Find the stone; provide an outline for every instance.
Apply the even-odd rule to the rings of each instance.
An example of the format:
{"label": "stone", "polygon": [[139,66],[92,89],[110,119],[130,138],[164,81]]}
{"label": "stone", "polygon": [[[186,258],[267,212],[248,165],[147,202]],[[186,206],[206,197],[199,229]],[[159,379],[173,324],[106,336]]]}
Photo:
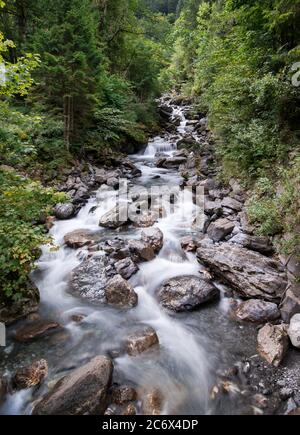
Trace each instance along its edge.
{"label": "stone", "polygon": [[179,166],[185,163],[186,163],[187,159],[184,155],[180,157],[162,158],[157,161],[157,167],[162,167],[166,169],[172,169],[179,168]]}
{"label": "stone", "polygon": [[56,205],[54,209],[54,213],[57,219],[64,220],[65,220],[69,219],[73,217],[75,212],[75,209],[72,203],[60,203]]}
{"label": "stone", "polygon": [[121,277],[120,275],[116,275],[107,282],[105,289],[105,295],[107,303],[114,306],[121,308],[132,308],[136,306],[138,302],[138,297],[131,284]]}
{"label": "stone", "polygon": [[203,304],[219,298],[219,290],[211,283],[207,280],[193,276],[183,276],[181,277],[173,278],[162,285],[158,292],[158,297],[160,304],[165,308],[177,312],[188,311],[196,309]]}
{"label": "stone", "polygon": [[83,229],[79,229],[66,234],[64,237],[64,242],[71,248],[76,249],[81,248],[94,242],[96,238],[95,237],[93,232],[89,230]]}
{"label": "stone", "polygon": [[48,364],[46,360],[42,359],[33,363],[29,366],[24,368],[18,369],[13,378],[13,383],[16,388],[21,389],[26,389],[34,387],[40,385],[45,378],[47,377],[48,373]]}
{"label": "stone", "polygon": [[82,415],[87,414],[100,415],[104,413],[107,405],[108,390],[110,386],[113,372],[113,365],[111,360],[104,356],[97,356],[84,366],[80,367],[58,381],[52,389],[35,407],[33,411],[33,415]]}
{"label": "stone", "polygon": [[162,393],[158,390],[157,389],[153,389],[152,391],[147,392],[144,396],[142,400],[142,415],[159,415],[162,413],[163,409],[163,397]]}
{"label": "stone", "polygon": [[121,415],[128,416],[132,416],[137,414],[137,411],[135,406],[131,403],[129,404],[122,410]]}
{"label": "stone", "polygon": [[300,284],[298,283],[294,283],[286,292],[282,302],[280,306],[281,316],[284,322],[289,323],[291,318],[295,314],[300,313]]}
{"label": "stone", "polygon": [[180,241],[182,249],[187,252],[196,252],[199,246],[198,241],[194,238],[191,236],[185,236],[187,237],[183,237]]}
{"label": "stone", "polygon": [[118,189],[119,185],[119,179],[114,177],[109,177],[111,178],[108,178],[106,182],[107,186],[112,187],[114,189]]}
{"label": "stone", "polygon": [[128,209],[127,205],[120,205],[115,207],[111,210],[104,214],[101,218],[99,222],[99,226],[106,228],[114,229],[119,228],[119,227],[128,223]]}
{"label": "stone", "polygon": [[101,185],[106,183],[107,179],[107,177],[105,169],[101,168],[96,168],[95,175],[95,179],[96,183],[97,183]]}
{"label": "stone", "polygon": [[128,242],[129,249],[134,261],[136,262],[145,261],[150,261],[155,258],[155,253],[153,248],[147,243],[141,240],[133,239]]}
{"label": "stone", "polygon": [[47,216],[45,220],[45,227],[49,232],[52,227],[53,229],[54,223],[55,225],[56,218],[53,216]]}
{"label": "stone", "polygon": [[133,262],[131,258],[125,258],[115,263],[115,268],[118,274],[122,276],[122,278],[126,279],[130,279],[139,269],[137,265]]}
{"label": "stone", "polygon": [[71,272],[70,285],[70,292],[75,295],[94,303],[101,303],[105,302],[105,288],[108,280],[116,274],[115,269],[112,270],[108,257],[103,255],[101,256],[95,256],[84,261]]}
{"label": "stone", "polygon": [[220,215],[222,212],[221,201],[218,200],[212,201],[206,199],[204,205],[204,211],[209,215],[213,215],[215,214]]}
{"label": "stone", "polygon": [[249,301],[243,302],[234,310],[233,315],[236,320],[241,321],[248,321],[254,323],[260,323],[272,321],[277,320],[280,316],[280,312],[276,304],[273,303],[255,299],[250,299]]}
{"label": "stone", "polygon": [[8,388],[7,381],[4,377],[0,377],[0,405],[4,402],[7,394]]}
{"label": "stone", "polygon": [[293,396],[293,389],[285,387],[281,388],[283,389],[280,389],[279,393],[280,399],[284,401],[288,399]]}
{"label": "stone", "polygon": [[111,394],[111,398],[113,403],[119,405],[123,405],[129,402],[137,400],[137,394],[136,390],[132,387],[127,385],[122,385],[120,386],[116,386],[112,388]]}
{"label": "stone", "polygon": [[277,325],[267,324],[259,330],[257,340],[258,344],[257,349],[261,357],[265,359],[268,363],[278,367],[281,363],[286,353],[288,348],[288,344],[287,325]]}
{"label": "stone", "polygon": [[229,208],[237,212],[239,212],[242,210],[243,206],[244,205],[240,202],[230,197],[225,197],[222,201],[221,205],[224,207]]}
{"label": "stone", "polygon": [[145,212],[147,213],[136,214],[134,218],[131,219],[131,222],[137,227],[141,228],[145,228],[153,226],[156,223],[157,219],[157,218],[154,213],[149,212]]}
{"label": "stone", "polygon": [[207,230],[208,235],[213,241],[218,242],[224,240],[226,236],[230,234],[233,230],[235,226],[234,222],[231,221],[225,218],[221,218],[210,224]]}
{"label": "stone", "polygon": [[156,331],[150,327],[146,327],[141,330],[139,330],[129,336],[126,341],[125,347],[126,351],[129,355],[134,356],[138,355],[148,350],[154,346],[159,344],[159,340]]}
{"label": "stone", "polygon": [[163,246],[163,241],[164,237],[162,231],[158,228],[150,228],[141,232],[141,241],[152,248],[155,253],[159,253]]}
{"label": "stone", "polygon": [[22,327],[16,331],[15,338],[18,342],[29,342],[39,338],[43,337],[48,334],[61,327],[59,323],[51,321],[39,321],[37,322],[31,323]]}
{"label": "stone", "polygon": [[237,245],[227,242],[217,245],[201,244],[200,248],[196,251],[199,262],[210,268],[213,273],[243,296],[247,298],[258,298],[274,302],[279,302],[283,295],[287,284],[286,274],[282,265],[274,259],[262,255],[256,252],[248,250]]}
{"label": "stone", "polygon": [[245,248],[255,251],[259,252],[265,255],[270,255],[274,253],[274,247],[272,246],[268,237],[264,237],[254,236],[247,234],[242,233],[238,233],[238,234],[231,238],[229,242],[237,244]]}
{"label": "stone", "polygon": [[239,214],[240,221],[243,232],[251,235],[252,234],[255,232],[255,228],[254,226],[250,224],[246,211],[242,210]]}
{"label": "stone", "polygon": [[288,334],[290,339],[293,346],[299,349],[300,349],[300,314],[296,314],[291,318],[290,323],[288,330]]}

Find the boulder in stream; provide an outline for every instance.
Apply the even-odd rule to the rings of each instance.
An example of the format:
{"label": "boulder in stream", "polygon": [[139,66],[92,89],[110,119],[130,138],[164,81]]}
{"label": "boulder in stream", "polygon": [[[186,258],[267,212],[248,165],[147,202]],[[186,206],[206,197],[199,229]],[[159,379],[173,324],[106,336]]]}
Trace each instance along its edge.
{"label": "boulder in stream", "polygon": [[66,234],[64,237],[64,241],[67,245],[68,246],[74,249],[76,249],[81,248],[94,242],[96,238],[93,232],[89,230],[85,229],[78,229]]}
{"label": "boulder in stream", "polygon": [[41,320],[42,321],[33,322],[22,327],[16,331],[15,336],[16,341],[21,342],[29,342],[41,338],[57,329],[61,327],[59,323],[53,321]]}
{"label": "boulder in stream", "polygon": [[105,228],[114,229],[118,228],[128,223],[128,208],[126,204],[122,204],[122,205],[117,206],[103,215],[100,220],[99,225],[100,226]]}
{"label": "boulder in stream", "polygon": [[211,245],[203,243],[197,251],[197,256],[200,262],[207,266],[217,276],[231,286],[244,297],[249,298],[258,298],[274,302],[279,301],[283,295],[287,284],[286,274],[282,265],[277,260],[262,255],[256,252],[248,250],[242,247],[227,242],[225,243]]}
{"label": "boulder in stream", "polygon": [[205,279],[194,276],[183,276],[181,277],[173,278],[166,282],[158,291],[158,298],[161,305],[165,308],[177,312],[187,311],[197,309],[198,307],[219,297],[219,291],[212,283]]}
{"label": "boulder in stream", "polygon": [[126,347],[126,351],[129,355],[134,356],[138,355],[153,347],[154,346],[159,344],[159,340],[156,331],[151,327],[146,327],[133,333],[127,338],[125,346]]}
{"label": "boulder in stream", "polygon": [[262,358],[264,358],[268,363],[278,367],[282,361],[287,351],[288,347],[288,340],[287,325],[277,325],[267,324],[259,330],[257,340],[258,345],[257,349]]}
{"label": "boulder in stream", "polygon": [[111,305],[121,308],[132,308],[136,306],[138,301],[138,297],[136,293],[130,283],[124,279],[120,275],[116,275],[107,282],[105,288],[105,292],[106,302]]}
{"label": "boulder in stream", "polygon": [[26,389],[34,387],[40,385],[45,378],[47,377],[48,373],[48,364],[46,360],[42,359],[38,361],[36,361],[29,366],[22,368],[18,369],[13,378],[13,385],[18,389]]}
{"label": "boulder in stream", "polygon": [[119,386],[116,386],[112,387],[111,392],[111,397],[112,403],[119,405],[123,405],[129,402],[137,400],[137,394],[136,390],[132,387],[128,385],[123,385]]}
{"label": "boulder in stream", "polygon": [[56,218],[61,220],[65,220],[69,219],[73,217],[75,212],[75,208],[73,204],[71,203],[60,203],[55,206],[54,211]]}
{"label": "boulder in stream", "polygon": [[137,265],[133,262],[131,258],[125,258],[121,260],[120,260],[115,263],[115,268],[118,274],[122,276],[122,278],[126,279],[130,279],[139,269]]}
{"label": "boulder in stream", "polygon": [[107,406],[108,390],[110,386],[112,377],[113,367],[112,361],[108,358],[104,356],[97,356],[85,365],[77,369],[57,382],[53,388],[35,407],[33,411],[33,415],[77,415],[92,414],[99,415],[103,414]]}
{"label": "boulder in stream", "polygon": [[162,249],[163,245],[163,241],[164,237],[162,231],[158,228],[150,228],[148,229],[143,231],[141,235],[141,241],[152,248],[153,249],[155,253],[157,253]]}

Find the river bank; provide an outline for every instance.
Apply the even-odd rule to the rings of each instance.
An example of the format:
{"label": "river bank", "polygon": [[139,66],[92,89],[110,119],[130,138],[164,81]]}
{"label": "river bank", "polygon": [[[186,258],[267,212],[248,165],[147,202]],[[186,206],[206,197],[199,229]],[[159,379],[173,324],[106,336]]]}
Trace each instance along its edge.
{"label": "river bank", "polygon": [[[56,207],[56,221],[47,222],[58,251],[46,246],[32,278],[42,294],[39,312],[8,329],[8,346],[3,350],[0,366],[8,383],[1,381],[3,391],[8,389],[0,413],[48,414],[60,413],[153,414],[254,414],[291,413],[300,405],[299,390],[299,352],[288,344],[288,323],[295,309],[284,297],[288,282],[284,268],[275,254],[270,239],[255,236],[255,230],[246,219],[244,205],[248,195],[235,179],[226,187],[218,181],[218,169],[214,156],[214,144],[205,117],[194,113],[192,107],[167,100],[162,104],[161,111],[165,119],[164,132],[150,141],[144,153],[116,162],[116,168],[88,168],[87,173],[77,170],[67,174],[62,190],[67,190],[73,199],[72,204]],[[166,213],[161,203],[156,209],[156,215],[147,213],[136,221],[117,222],[115,193],[121,177],[129,180],[130,201],[137,207],[143,208],[140,190],[155,185],[202,187],[205,194],[205,220],[203,230],[194,225],[195,213],[193,193],[184,199],[179,191],[172,213]],[[89,371],[102,386],[96,391],[86,375]],[[261,334],[257,352],[257,333],[266,322],[270,325]],[[83,384],[87,392],[86,398],[80,395]]]}

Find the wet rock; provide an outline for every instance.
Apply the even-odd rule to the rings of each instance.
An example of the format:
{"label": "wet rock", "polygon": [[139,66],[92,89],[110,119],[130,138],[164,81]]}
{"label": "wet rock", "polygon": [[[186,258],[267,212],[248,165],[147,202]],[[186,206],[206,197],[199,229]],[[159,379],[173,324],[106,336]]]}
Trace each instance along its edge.
{"label": "wet rock", "polygon": [[241,211],[243,207],[243,204],[240,202],[230,197],[227,197],[223,199],[221,204],[223,208],[224,207],[229,208],[237,212]]}
{"label": "wet rock", "polygon": [[145,394],[145,395],[142,400],[142,415],[159,415],[162,413],[163,409],[163,396],[161,392],[159,390],[155,389]]}
{"label": "wet rock", "polygon": [[226,236],[230,234],[233,230],[235,226],[234,222],[231,221],[225,218],[221,218],[210,224],[207,230],[208,235],[213,241],[218,242],[224,240]]}
{"label": "wet rock", "polygon": [[300,314],[295,314],[291,319],[290,324],[288,330],[288,334],[290,339],[293,346],[299,349],[300,349]]}
{"label": "wet rock", "polygon": [[247,321],[255,323],[261,323],[275,320],[280,317],[280,312],[276,304],[273,303],[255,299],[251,299],[238,305],[236,309],[233,314],[235,319],[239,321]]}
{"label": "wet rock", "polygon": [[119,179],[114,177],[111,177],[107,179],[106,183],[108,186],[113,188],[114,189],[118,189],[119,185]]}
{"label": "wet rock", "polygon": [[133,262],[131,258],[126,258],[124,259],[119,261],[115,263],[115,267],[118,274],[122,276],[122,278],[127,279],[131,278],[139,269],[137,265]]}
{"label": "wet rock", "polygon": [[93,232],[89,230],[81,229],[79,229],[66,234],[64,237],[64,241],[67,245],[68,246],[74,249],[82,248],[84,246],[92,243],[95,241],[95,237]]}
{"label": "wet rock", "polygon": [[108,280],[116,274],[115,269],[112,270],[109,260],[106,256],[95,256],[84,261],[72,271],[70,282],[70,292],[78,296],[91,302],[98,303],[105,302],[105,288]]}
{"label": "wet rock", "polygon": [[204,279],[192,276],[182,276],[184,277],[173,278],[168,281],[159,289],[158,294],[159,302],[163,307],[177,312],[193,310],[205,303],[216,299],[219,295],[219,290],[212,284],[208,281]]}
{"label": "wet rock", "polygon": [[86,316],[83,314],[74,314],[70,316],[71,321],[72,321],[76,323],[81,323],[84,319]]}
{"label": "wet rock", "polygon": [[128,223],[128,209],[127,205],[121,205],[114,207],[114,208],[103,215],[100,220],[99,225],[105,228],[115,229],[119,227]]}
{"label": "wet rock", "polygon": [[152,247],[147,243],[141,240],[133,239],[135,240],[130,240],[128,243],[129,249],[134,261],[137,262],[146,261],[150,261],[155,258],[155,253]]}
{"label": "wet rock", "polygon": [[69,219],[73,217],[75,212],[75,209],[72,203],[60,203],[55,206],[54,212],[57,219],[64,220]]}
{"label": "wet rock", "polygon": [[146,230],[144,230],[141,234],[141,241],[152,248],[155,253],[157,253],[162,249],[163,245],[163,241],[164,237],[162,231],[158,228],[150,228]]}
{"label": "wet rock", "polygon": [[134,401],[137,399],[137,394],[136,390],[132,387],[127,385],[122,385],[120,386],[116,386],[112,388],[111,395],[112,402],[118,405],[123,405],[127,403],[127,402]]}
{"label": "wet rock", "polygon": [[97,356],[87,364],[77,369],[57,382],[53,388],[35,407],[33,411],[33,415],[66,415],[103,414],[107,404],[108,388],[110,387],[113,369],[112,361],[108,358],[103,356]]}
{"label": "wet rock", "polygon": [[181,242],[181,246],[184,251],[189,252],[196,252],[197,248],[198,250],[199,245],[197,240],[191,236],[187,236],[183,238],[182,238],[180,242]]}
{"label": "wet rock", "polygon": [[115,239],[111,239],[107,240],[100,245],[102,250],[112,259],[115,260],[121,260],[126,258],[130,256],[130,252],[129,250],[128,243],[124,240],[120,238],[113,238]]}
{"label": "wet rock", "polygon": [[294,283],[286,292],[286,293],[280,307],[281,315],[283,320],[288,323],[294,314],[300,313],[300,284],[296,283]]}
{"label": "wet rock", "polygon": [[28,282],[25,287],[21,298],[16,301],[14,301],[9,304],[0,302],[0,322],[9,325],[37,311],[39,307],[40,297],[39,290],[32,282]]}
{"label": "wet rock", "polygon": [[150,227],[154,225],[156,223],[157,219],[157,218],[154,213],[148,212],[147,213],[143,213],[139,215],[138,214],[133,218],[131,220],[136,227],[143,228]]}
{"label": "wet rock", "polygon": [[162,158],[157,160],[156,165],[157,167],[161,167],[167,169],[173,169],[177,168],[178,169],[180,165],[186,163],[187,159],[184,155],[180,157]]}
{"label": "wet rock", "polygon": [[122,308],[131,308],[136,306],[138,302],[138,297],[130,283],[128,282],[119,275],[116,275],[107,282],[105,289],[105,295],[107,303],[114,306]]}
{"label": "wet rock", "polygon": [[18,369],[16,373],[13,378],[13,383],[16,388],[21,389],[25,389],[37,386],[41,384],[43,380],[47,377],[48,373],[48,364],[46,360],[42,359],[33,363],[29,366],[24,368]]}
{"label": "wet rock", "polygon": [[197,251],[198,260],[203,263],[211,269],[219,278],[223,280],[231,286],[243,296],[247,298],[258,298],[267,300],[273,302],[279,301],[283,294],[287,284],[286,275],[282,265],[276,260],[227,242],[216,245],[201,244],[200,248]]}
{"label": "wet rock", "polygon": [[269,238],[267,237],[252,236],[248,234],[238,233],[238,234],[231,238],[229,242],[237,244],[245,248],[255,251],[259,252],[265,255],[270,255],[274,253],[274,249],[270,242]]}
{"label": "wet rock", "polygon": [[60,328],[60,324],[56,322],[46,321],[38,321],[24,326],[17,330],[15,335],[15,339],[20,342],[29,342],[36,339],[43,337],[48,334]]}
{"label": "wet rock", "polygon": [[293,398],[289,398],[286,406],[284,414],[287,415],[299,415],[299,409],[297,408],[297,404],[295,402]]}
{"label": "wet rock", "polygon": [[268,400],[264,395],[260,394],[257,394],[253,396],[253,404],[258,407],[262,409],[263,409],[267,408],[268,404]]}
{"label": "wet rock", "polygon": [[142,353],[146,351],[152,347],[159,344],[159,340],[157,335],[154,329],[150,327],[146,327],[141,330],[139,330],[131,335],[127,338],[125,348],[126,346],[126,351],[130,356],[135,356]]}
{"label": "wet rock", "polygon": [[201,181],[198,185],[198,186],[203,188],[205,194],[208,194],[210,190],[212,190],[216,188],[216,181],[212,178],[208,178],[206,179]]}
{"label": "wet rock", "polygon": [[121,415],[128,416],[132,416],[137,414],[137,411],[135,406],[131,403],[129,404],[122,410]]}
{"label": "wet rock", "polygon": [[282,361],[286,353],[288,348],[288,344],[287,325],[275,325],[267,324],[262,328],[260,329],[258,335],[257,339],[258,345],[257,349],[261,357],[265,359],[268,363],[278,367]]}

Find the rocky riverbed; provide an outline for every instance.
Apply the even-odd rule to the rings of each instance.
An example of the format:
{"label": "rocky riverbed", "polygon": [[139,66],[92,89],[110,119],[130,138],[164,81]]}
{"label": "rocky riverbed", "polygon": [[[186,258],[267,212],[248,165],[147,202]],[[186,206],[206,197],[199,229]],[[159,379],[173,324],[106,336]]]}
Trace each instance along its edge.
{"label": "rocky riverbed", "polygon": [[[45,246],[32,278],[36,295],[34,304],[29,298],[27,309],[14,312],[1,311],[2,320],[9,324],[7,347],[1,351],[0,374],[0,412],[6,414],[105,414],[109,415],[164,414],[298,414],[300,405],[300,292],[295,259],[276,256],[272,240],[256,235],[256,229],[248,221],[245,204],[249,193],[234,179],[224,186],[218,179],[219,170],[214,154],[214,140],[207,126],[207,119],[188,104],[167,98],[159,106],[164,128],[161,135],[152,139],[143,153],[114,161],[114,167],[98,168],[91,165],[82,165],[65,174],[59,189],[69,194],[71,202],[55,206],[55,219],[45,221],[56,246]],[[197,188],[204,193],[204,209],[202,226],[198,222]],[[128,184],[128,196],[121,200],[116,194],[122,186],[120,180]],[[154,186],[162,188],[168,186],[170,202],[155,192]],[[120,218],[129,207],[131,212],[125,219]]]}

